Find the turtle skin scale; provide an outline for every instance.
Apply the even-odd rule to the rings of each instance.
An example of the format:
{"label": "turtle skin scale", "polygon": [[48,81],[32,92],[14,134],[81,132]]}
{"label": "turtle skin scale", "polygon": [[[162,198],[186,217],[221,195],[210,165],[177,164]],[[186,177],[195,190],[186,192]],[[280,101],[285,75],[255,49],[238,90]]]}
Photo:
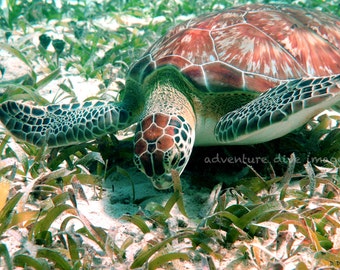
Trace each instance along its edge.
{"label": "turtle skin scale", "polygon": [[336,105],[340,100],[340,21],[337,17],[317,11],[292,6],[255,4],[236,7],[194,18],[175,27],[152,45],[140,59],[132,66],[127,75],[125,90],[120,102],[106,101],[97,101],[76,104],[51,105],[44,107],[32,106],[12,101],[6,101],[0,105],[0,121],[17,138],[39,146],[57,147],[91,140],[137,123],[134,142],[134,160],[137,167],[147,175],[158,190],[172,186],[171,173],[173,169],[181,173],[185,168],[194,145],[254,144],[274,139],[292,131],[326,108]]}

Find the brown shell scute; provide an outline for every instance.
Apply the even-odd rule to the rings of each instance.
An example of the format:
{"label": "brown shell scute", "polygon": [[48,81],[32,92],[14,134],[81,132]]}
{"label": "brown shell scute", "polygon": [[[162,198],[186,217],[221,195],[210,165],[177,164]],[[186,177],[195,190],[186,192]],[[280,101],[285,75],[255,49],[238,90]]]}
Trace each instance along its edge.
{"label": "brown shell scute", "polygon": [[196,18],[177,26],[152,46],[142,59],[131,71],[130,77],[139,72],[138,79],[142,80],[154,69],[167,64],[177,66],[201,91],[229,91],[233,89],[245,89],[263,92],[284,80],[298,78],[305,76],[321,76],[340,73],[340,19],[320,12],[295,7],[280,5],[258,5],[254,4],[230,9]]}

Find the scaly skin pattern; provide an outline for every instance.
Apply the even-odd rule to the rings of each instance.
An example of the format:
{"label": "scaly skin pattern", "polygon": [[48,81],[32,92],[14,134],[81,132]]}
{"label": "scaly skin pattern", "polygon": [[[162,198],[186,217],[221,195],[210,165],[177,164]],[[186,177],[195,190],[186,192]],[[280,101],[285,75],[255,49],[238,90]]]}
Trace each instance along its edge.
{"label": "scaly skin pattern", "polygon": [[[152,181],[155,187],[159,189],[165,189],[169,187],[171,182],[171,169],[174,168],[181,173],[189,159],[193,145],[192,135],[193,130],[183,117],[179,116],[172,116],[161,113],[156,113],[148,116],[138,123],[135,136],[134,159],[136,166],[148,176]],[[164,181],[165,178],[169,181]]]}
{"label": "scaly skin pattern", "polygon": [[17,138],[35,145],[40,146],[52,147],[69,145],[76,143],[85,142],[109,133],[113,133],[120,129],[127,127],[130,123],[131,117],[130,113],[121,105],[110,102],[94,101],[96,102],[86,102],[82,104],[75,103],[71,105],[67,104],[61,105],[50,105],[45,107],[31,106],[12,101],[8,101],[1,104],[0,109],[0,118],[5,127]]}
{"label": "scaly skin pattern", "polygon": [[246,105],[223,116],[218,123],[215,129],[215,134],[219,142],[226,144],[251,144],[264,142],[284,135],[288,133],[302,125],[315,115],[327,108],[337,104],[340,100],[340,75],[333,75],[333,76],[309,78],[305,78],[289,81],[271,89]]}

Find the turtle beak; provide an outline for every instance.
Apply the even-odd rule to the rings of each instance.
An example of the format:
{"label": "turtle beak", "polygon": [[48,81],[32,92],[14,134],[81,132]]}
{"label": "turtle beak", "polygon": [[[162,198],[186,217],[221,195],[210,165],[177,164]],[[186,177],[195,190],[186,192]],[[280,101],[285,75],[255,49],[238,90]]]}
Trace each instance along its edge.
{"label": "turtle beak", "polygon": [[173,185],[172,177],[171,174],[168,174],[166,173],[161,176],[156,176],[151,178],[151,180],[155,188],[159,190],[165,190],[171,188]]}

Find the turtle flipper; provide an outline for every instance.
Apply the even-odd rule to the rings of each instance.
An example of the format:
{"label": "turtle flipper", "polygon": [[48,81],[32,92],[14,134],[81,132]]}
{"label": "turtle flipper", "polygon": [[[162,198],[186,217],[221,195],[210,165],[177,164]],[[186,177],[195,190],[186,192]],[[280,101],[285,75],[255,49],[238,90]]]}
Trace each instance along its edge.
{"label": "turtle flipper", "polygon": [[85,142],[103,135],[114,132],[129,125],[131,120],[131,114],[120,103],[97,101],[91,102],[57,105],[50,105],[45,107],[31,106],[13,101],[8,101],[0,104],[0,120],[9,131],[17,138],[35,145],[53,147],[73,144],[81,142]]}
{"label": "turtle flipper", "polygon": [[292,131],[305,123],[312,117],[340,101],[340,75],[333,75],[333,76],[305,78],[288,81],[266,92],[251,102],[238,109],[228,113],[220,119],[215,129],[215,136],[220,143],[227,144],[253,144],[268,141],[282,136]]}

